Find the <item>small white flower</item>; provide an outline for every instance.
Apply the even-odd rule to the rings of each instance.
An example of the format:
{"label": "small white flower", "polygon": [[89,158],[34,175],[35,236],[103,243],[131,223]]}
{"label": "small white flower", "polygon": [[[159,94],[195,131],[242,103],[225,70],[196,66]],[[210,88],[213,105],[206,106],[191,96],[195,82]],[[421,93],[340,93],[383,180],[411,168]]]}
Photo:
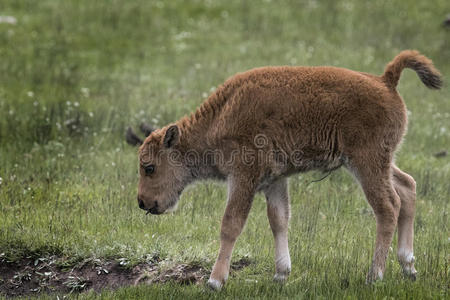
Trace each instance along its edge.
{"label": "small white flower", "polygon": [[14,25],[17,23],[17,19],[15,17],[11,16],[0,16],[0,23],[2,23]]}
{"label": "small white flower", "polygon": [[0,186],[2,183],[3,179],[0,177]]}
{"label": "small white flower", "polygon": [[35,107],[38,106],[39,103],[36,101],[34,101],[33,104]]}
{"label": "small white flower", "polygon": [[89,97],[90,92],[88,88],[84,87],[82,87],[81,90],[82,95],[85,97]]}
{"label": "small white flower", "polygon": [[116,165],[116,163],[115,162],[111,162],[111,164],[114,168]]}
{"label": "small white flower", "polygon": [[66,105],[69,106],[71,106],[71,101],[66,101]]}
{"label": "small white flower", "polygon": [[33,97],[34,96],[34,92],[32,91],[28,91],[27,94],[28,97]]}
{"label": "small white flower", "polygon": [[91,119],[94,115],[93,112],[89,112],[88,114],[90,118],[91,116]]}
{"label": "small white flower", "polygon": [[177,40],[181,40],[191,37],[192,34],[189,32],[183,31],[179,33],[174,36],[174,39]]}
{"label": "small white flower", "polygon": [[75,101],[77,102],[74,102],[74,106],[77,107],[79,107],[80,103],[79,105],[79,102]]}

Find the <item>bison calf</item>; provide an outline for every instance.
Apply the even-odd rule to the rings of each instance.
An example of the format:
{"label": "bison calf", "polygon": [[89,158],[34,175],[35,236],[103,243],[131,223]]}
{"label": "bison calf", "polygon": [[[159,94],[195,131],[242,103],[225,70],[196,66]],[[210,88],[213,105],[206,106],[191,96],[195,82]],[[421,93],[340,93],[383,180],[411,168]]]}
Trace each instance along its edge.
{"label": "bison calf", "polygon": [[222,221],[220,250],[208,283],[213,289],[220,289],[227,279],[233,247],[245,224],[255,193],[262,190],[267,200],[267,213],[275,241],[275,280],[284,282],[290,272],[291,264],[288,246],[288,223],[290,212],[287,178],[291,174],[313,170],[331,171],[343,166],[351,172],[360,184],[376,216],[376,241],[372,265],[367,278],[369,282],[383,277],[386,259],[395,229],[398,228],[398,259],[406,275],[415,279],[413,248],[413,225],[415,210],[415,180],[394,165],[394,153],[402,139],[407,127],[406,107],[396,88],[402,69],[409,68],[415,70],[424,84],[429,88],[438,89],[442,84],[439,73],[430,60],[415,51],[403,51],[388,64],[383,75],[379,76],[333,67],[263,67],[235,75],[218,88],[193,114],[154,132],[146,138],[139,151],[140,171],[138,198],[139,207],[153,214],[160,214],[175,206],[185,186],[197,180],[210,178],[228,180],[228,201]]}

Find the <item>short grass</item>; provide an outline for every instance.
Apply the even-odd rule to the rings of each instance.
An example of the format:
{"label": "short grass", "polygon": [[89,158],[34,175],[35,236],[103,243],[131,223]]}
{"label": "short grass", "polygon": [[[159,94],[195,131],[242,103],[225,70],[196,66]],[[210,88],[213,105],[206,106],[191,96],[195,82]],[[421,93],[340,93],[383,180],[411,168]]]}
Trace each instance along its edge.
{"label": "short grass", "polygon": [[[184,193],[177,212],[171,215],[146,216],[136,207],[137,173],[136,149],[125,144],[123,134],[128,125],[137,126],[142,120],[161,126],[195,109],[214,88],[236,72],[263,65],[334,65],[378,74],[401,49],[415,48],[432,58],[446,78],[450,71],[450,32],[440,25],[450,7],[448,0],[422,1],[234,1],[105,1],[0,0],[0,14],[15,16],[17,24],[0,24],[0,253],[12,260],[27,256],[62,255],[74,261],[88,257],[124,258],[133,264],[157,253],[167,264],[196,262],[211,268],[219,246],[219,223],[225,205],[226,189],[224,185],[210,182],[197,184]],[[132,287],[99,294],[83,294],[81,298],[289,298],[445,298],[449,296],[449,248],[448,206],[450,195],[450,157],[435,158],[432,153],[450,149],[450,91],[447,84],[438,92],[427,90],[412,71],[404,71],[399,87],[410,112],[409,132],[397,156],[397,164],[416,179],[418,186],[415,251],[419,276],[416,282],[404,281],[396,260],[394,240],[384,280],[368,287],[364,282],[374,246],[375,220],[359,188],[343,169],[318,183],[309,183],[321,175],[313,173],[294,176],[290,183],[292,214],[290,233],[292,275],[284,288],[273,283],[273,241],[266,216],[264,198],[257,196],[246,227],[235,248],[234,259],[249,257],[254,263],[231,278],[222,292],[212,294],[202,286],[183,286],[172,284]]]}

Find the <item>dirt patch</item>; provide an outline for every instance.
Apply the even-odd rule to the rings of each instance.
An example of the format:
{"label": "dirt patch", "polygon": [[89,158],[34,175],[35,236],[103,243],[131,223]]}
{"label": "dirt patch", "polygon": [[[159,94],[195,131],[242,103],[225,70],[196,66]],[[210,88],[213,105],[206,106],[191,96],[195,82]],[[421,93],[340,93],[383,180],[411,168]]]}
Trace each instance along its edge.
{"label": "dirt patch", "polygon": [[[103,261],[98,259],[85,260],[69,267],[66,259],[54,257],[34,259],[28,258],[13,262],[0,259],[0,295],[8,297],[24,296],[42,293],[58,293],[62,294],[83,292],[89,290],[100,291],[106,289],[116,289],[123,286],[146,284],[163,283],[169,281],[174,281],[180,284],[201,284],[208,278],[209,271],[198,264],[177,264],[169,268],[162,268],[157,258],[147,263],[143,263],[130,267],[125,259]],[[231,264],[232,271],[238,271],[252,263],[247,258],[243,258]]]}
{"label": "dirt patch", "polygon": [[236,261],[231,263],[231,270],[238,271],[244,268],[245,267],[249,266],[252,262],[248,257],[244,257]]}

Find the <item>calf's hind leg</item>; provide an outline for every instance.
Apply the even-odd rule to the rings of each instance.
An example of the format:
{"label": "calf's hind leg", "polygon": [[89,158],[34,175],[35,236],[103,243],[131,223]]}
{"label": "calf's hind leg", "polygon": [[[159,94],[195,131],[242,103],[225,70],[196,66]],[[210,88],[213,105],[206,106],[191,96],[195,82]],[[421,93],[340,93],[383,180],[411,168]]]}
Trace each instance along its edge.
{"label": "calf's hind leg", "polygon": [[[350,170],[354,172],[360,183],[367,199],[375,214],[376,220],[376,236],[375,247],[372,264],[367,277],[367,282],[371,282],[383,278],[388,251],[397,225],[397,221],[400,209],[400,198],[394,189],[391,177],[391,167],[384,157],[379,159],[371,159],[353,160],[350,164]],[[375,158],[375,156],[368,157]]]}
{"label": "calf's hind leg", "polygon": [[274,236],[275,244],[275,261],[276,273],[273,280],[281,282],[286,281],[291,269],[291,264],[288,246],[288,227],[290,212],[288,191],[287,184],[287,179],[283,178],[275,182],[265,189],[264,192],[267,202],[267,213],[270,225]]}
{"label": "calf's hind leg", "polygon": [[399,168],[394,165],[392,167],[392,176],[394,187],[401,200],[401,206],[398,219],[398,249],[397,253],[399,262],[405,275],[415,281],[417,272],[414,267],[413,243],[414,231],[415,201],[416,195],[416,185],[414,179],[409,175],[400,170]]}

